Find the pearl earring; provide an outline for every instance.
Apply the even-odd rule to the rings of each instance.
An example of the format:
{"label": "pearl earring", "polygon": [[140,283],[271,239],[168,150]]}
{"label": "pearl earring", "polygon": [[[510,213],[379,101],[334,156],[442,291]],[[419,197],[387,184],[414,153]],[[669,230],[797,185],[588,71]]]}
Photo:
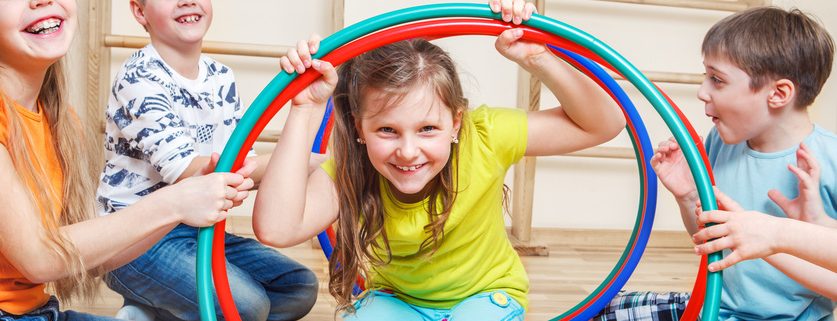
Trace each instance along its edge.
{"label": "pearl earring", "polygon": [[364,139],[360,138],[357,138],[356,141],[360,144],[364,144],[366,143]]}
{"label": "pearl earring", "polygon": [[455,135],[451,135],[451,141],[453,144],[457,144],[459,143],[459,139]]}

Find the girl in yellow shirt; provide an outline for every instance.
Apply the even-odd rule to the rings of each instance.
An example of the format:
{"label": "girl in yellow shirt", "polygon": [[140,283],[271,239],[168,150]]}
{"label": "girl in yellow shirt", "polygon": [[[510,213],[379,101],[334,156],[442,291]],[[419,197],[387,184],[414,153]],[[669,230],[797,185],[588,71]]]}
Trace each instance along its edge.
{"label": "girl in yellow shirt", "polygon": [[[541,111],[481,107],[470,112],[452,59],[440,48],[424,40],[404,41],[373,50],[348,61],[337,72],[329,63],[310,59],[318,44],[314,42],[303,43],[280,62],[288,73],[313,68],[324,76],[293,99],[290,114],[260,187],[254,211],[254,229],[259,240],[275,246],[290,246],[307,240],[337,221],[337,242],[331,262],[330,291],[348,320],[523,320],[527,303],[528,279],[520,261],[506,236],[502,214],[504,194],[503,179],[508,168],[524,156],[557,155],[597,145],[617,136],[626,123],[616,104],[591,80],[550,53],[544,45],[520,41],[522,30],[514,29],[503,32],[496,40],[497,51],[539,78],[564,105]],[[333,94],[335,102],[334,158],[310,175],[305,169],[311,146],[327,100]],[[503,13],[504,20],[520,24],[534,13],[533,5],[522,0],[491,2],[492,10]],[[352,305],[350,294],[357,274],[365,275],[370,291]]]}

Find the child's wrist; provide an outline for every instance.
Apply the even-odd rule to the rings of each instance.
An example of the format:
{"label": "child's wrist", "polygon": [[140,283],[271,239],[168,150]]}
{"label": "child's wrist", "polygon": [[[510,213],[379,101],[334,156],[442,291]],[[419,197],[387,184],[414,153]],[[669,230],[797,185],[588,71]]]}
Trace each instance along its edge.
{"label": "child's wrist", "polygon": [[691,206],[696,204],[699,200],[699,196],[696,190],[694,190],[681,195],[675,195],[675,198],[678,203]]}

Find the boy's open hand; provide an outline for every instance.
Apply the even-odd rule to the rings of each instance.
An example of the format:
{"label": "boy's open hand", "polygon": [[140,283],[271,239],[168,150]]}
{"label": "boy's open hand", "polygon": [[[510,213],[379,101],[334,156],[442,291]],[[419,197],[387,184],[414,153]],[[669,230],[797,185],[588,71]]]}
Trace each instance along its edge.
{"label": "boy's open hand", "polygon": [[659,179],[668,190],[678,199],[685,199],[689,198],[697,200],[697,193],[695,184],[687,163],[686,159],[674,138],[669,138],[669,140],[661,142],[650,162]]}
{"label": "boy's open hand", "polygon": [[768,193],[769,198],[775,202],[785,213],[789,218],[824,226],[835,227],[835,220],[829,217],[825,212],[822,199],[819,190],[820,167],[816,159],[805,144],[800,144],[800,148],[797,151],[797,165],[789,164],[788,168],[798,179],[798,196],[793,199],[789,199],[776,189],[770,190]]}

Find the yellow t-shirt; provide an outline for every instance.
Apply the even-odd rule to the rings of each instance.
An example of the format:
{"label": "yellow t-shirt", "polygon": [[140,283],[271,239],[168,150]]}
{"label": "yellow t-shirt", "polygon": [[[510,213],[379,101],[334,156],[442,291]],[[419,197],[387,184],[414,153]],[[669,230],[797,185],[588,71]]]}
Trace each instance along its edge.
{"label": "yellow t-shirt", "polygon": [[[393,290],[397,297],[410,304],[433,308],[451,308],[463,300],[478,293],[502,289],[526,308],[529,281],[521,261],[507,237],[503,215],[503,187],[505,174],[510,166],[520,160],[525,152],[527,141],[527,121],[525,111],[517,109],[491,108],[483,106],[472,111],[463,119],[460,143],[458,194],[444,229],[444,235],[436,252],[431,255],[432,247],[420,251],[420,245],[429,237],[423,228],[429,222],[426,210],[427,199],[419,203],[405,204],[394,199],[384,178],[380,179],[385,216],[384,224],[392,252],[392,261],[383,266],[373,267],[367,281],[369,288],[383,288]],[[335,162],[331,160],[321,165],[331,177],[335,177]],[[378,256],[386,258],[385,251],[378,251]]]}
{"label": "yellow t-shirt", "polygon": [[[12,266],[3,253],[0,253],[0,310],[10,313],[19,315],[27,313],[42,306],[48,301],[49,297],[45,292],[43,284],[35,284],[24,278],[22,274]],[[50,128],[42,109],[35,113],[15,104],[13,108],[21,121],[23,129],[27,131],[33,140],[30,149],[30,157],[34,160],[44,162],[49,177],[48,181],[60,194],[63,183],[63,176],[56,152],[53,146]],[[0,144],[8,149],[8,118],[0,104]],[[62,204],[52,204],[60,208]]]}

